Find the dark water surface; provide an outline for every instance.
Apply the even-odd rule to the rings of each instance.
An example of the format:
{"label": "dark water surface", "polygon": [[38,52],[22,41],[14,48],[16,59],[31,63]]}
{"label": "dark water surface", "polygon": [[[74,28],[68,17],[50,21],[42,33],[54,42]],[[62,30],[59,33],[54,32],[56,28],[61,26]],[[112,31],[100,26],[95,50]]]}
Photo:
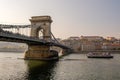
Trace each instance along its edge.
{"label": "dark water surface", "polygon": [[67,56],[63,57],[63,58],[56,62],[51,61],[47,62],[43,61],[35,61],[29,60],[31,61],[26,61],[22,59],[18,59],[24,57],[24,54],[22,53],[12,53],[0,52],[0,80],[120,80],[120,54],[114,54],[113,53],[114,57],[113,59],[91,59],[87,58],[85,54],[71,54]]}

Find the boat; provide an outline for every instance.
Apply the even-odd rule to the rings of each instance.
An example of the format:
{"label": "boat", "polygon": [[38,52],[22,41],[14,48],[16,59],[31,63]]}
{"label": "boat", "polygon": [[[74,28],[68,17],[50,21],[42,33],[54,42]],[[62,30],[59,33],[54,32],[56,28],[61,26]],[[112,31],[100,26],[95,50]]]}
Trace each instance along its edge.
{"label": "boat", "polygon": [[89,52],[87,55],[88,58],[113,58],[113,56],[108,52]]}

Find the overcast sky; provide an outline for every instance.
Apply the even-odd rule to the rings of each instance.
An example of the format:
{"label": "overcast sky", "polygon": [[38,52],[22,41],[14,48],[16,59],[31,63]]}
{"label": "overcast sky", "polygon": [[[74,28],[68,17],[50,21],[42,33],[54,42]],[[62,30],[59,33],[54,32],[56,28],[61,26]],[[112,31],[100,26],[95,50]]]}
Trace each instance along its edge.
{"label": "overcast sky", "polygon": [[62,38],[67,38],[70,36],[82,36],[80,35],[87,36],[101,36],[105,37],[107,36],[111,36],[115,37],[120,38],[120,0],[0,0],[0,24],[30,24],[29,20],[31,16],[35,16],[50,15],[52,18],[53,22],[51,25],[53,34],[57,37]]}

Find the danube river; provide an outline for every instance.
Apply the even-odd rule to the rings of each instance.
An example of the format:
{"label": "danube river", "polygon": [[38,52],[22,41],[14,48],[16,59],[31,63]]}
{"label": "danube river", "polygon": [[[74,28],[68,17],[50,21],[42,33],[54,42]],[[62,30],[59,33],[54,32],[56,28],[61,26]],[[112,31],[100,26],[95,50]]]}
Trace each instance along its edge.
{"label": "danube river", "polygon": [[43,61],[29,61],[21,59],[25,55],[22,53],[16,53],[0,52],[0,80],[120,80],[120,54],[113,54],[114,58],[112,59],[91,59],[87,58],[85,54],[71,54],[67,56],[63,57],[63,58],[56,62],[51,61],[47,62]]}

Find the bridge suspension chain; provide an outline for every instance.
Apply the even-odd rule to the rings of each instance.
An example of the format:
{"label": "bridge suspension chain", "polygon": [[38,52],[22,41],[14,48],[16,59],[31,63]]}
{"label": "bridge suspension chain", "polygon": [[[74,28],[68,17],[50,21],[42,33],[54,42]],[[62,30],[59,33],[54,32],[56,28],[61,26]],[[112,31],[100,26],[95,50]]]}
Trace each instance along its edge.
{"label": "bridge suspension chain", "polygon": [[[50,33],[53,38],[53,40],[51,38],[52,42],[54,39],[54,43],[55,42],[59,44],[61,44],[55,37],[51,31]],[[42,29],[41,32],[43,33]]]}
{"label": "bridge suspension chain", "polygon": [[7,28],[5,29],[14,28],[31,28],[31,25],[10,25],[0,24],[0,28],[5,28],[3,29]]}
{"label": "bridge suspension chain", "polygon": [[55,43],[56,41],[59,45],[60,43],[55,37],[52,32],[51,33],[50,31],[51,35],[55,41]]}
{"label": "bridge suspension chain", "polygon": [[[23,28],[31,28],[31,25],[12,25],[0,24],[0,28],[6,31],[11,31],[9,32],[17,33],[23,35],[26,33],[28,32],[26,32],[23,30],[21,29]],[[55,37],[52,32],[50,32],[51,36],[52,36],[54,41],[59,44],[61,44],[59,42]],[[27,34],[27,36],[31,36],[29,35]],[[42,33],[44,32],[42,31],[41,31]]]}
{"label": "bridge suspension chain", "polygon": [[23,35],[30,36],[30,34],[28,34],[28,31],[24,32],[26,31],[22,28],[29,28],[27,29],[31,28],[31,25],[10,25],[0,24],[0,27],[2,30],[11,32]]}

